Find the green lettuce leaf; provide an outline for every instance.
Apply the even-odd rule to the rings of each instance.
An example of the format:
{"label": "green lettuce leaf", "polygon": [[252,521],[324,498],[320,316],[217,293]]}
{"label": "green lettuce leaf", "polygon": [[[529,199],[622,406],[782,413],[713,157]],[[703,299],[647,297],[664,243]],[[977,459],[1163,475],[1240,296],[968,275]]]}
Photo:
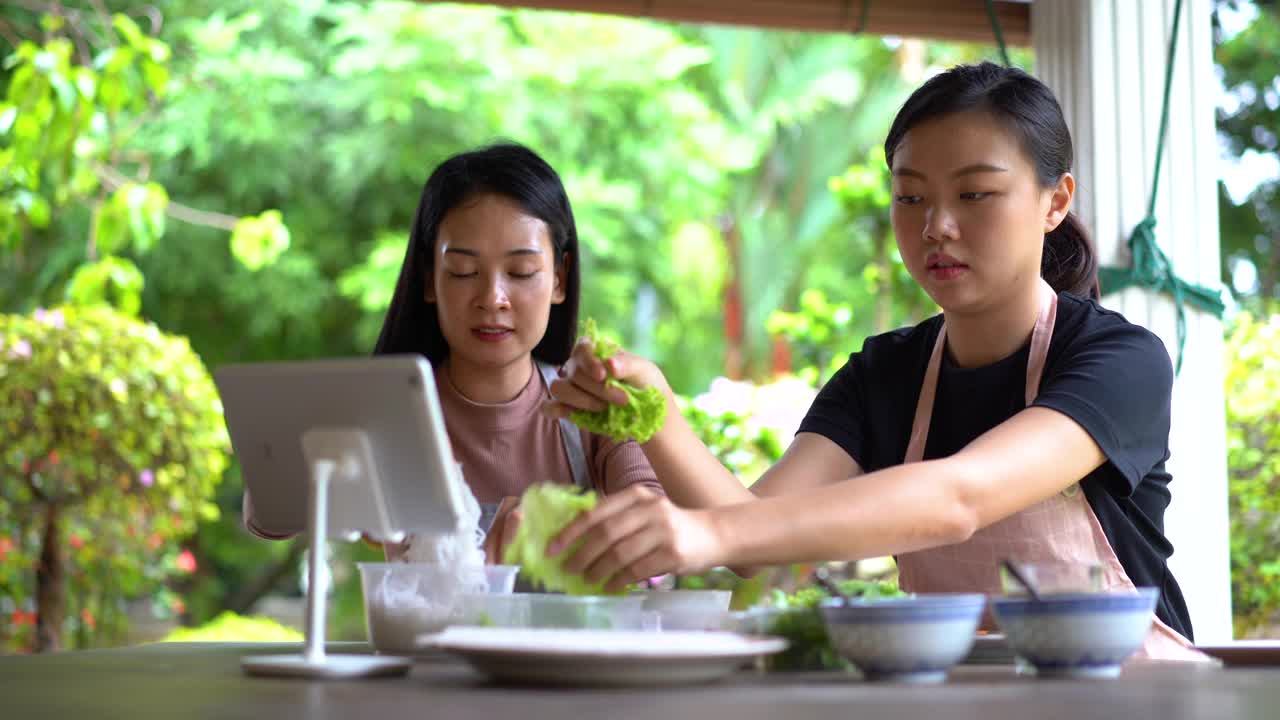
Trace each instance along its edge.
{"label": "green lettuce leaf", "polygon": [[[660,430],[665,420],[667,408],[666,399],[658,388],[639,388],[610,377],[605,384],[620,388],[627,395],[628,403],[621,405],[609,404],[605,410],[596,412],[578,411],[571,414],[570,420],[580,427],[592,433],[609,437],[618,442],[633,440],[642,443],[647,441]],[[603,361],[611,357],[620,350],[620,345],[599,331],[594,320],[589,318],[584,322],[583,335],[592,341],[594,354]]]}
{"label": "green lettuce leaf", "polygon": [[546,550],[552,538],[562,530],[580,514],[595,507],[598,498],[594,492],[579,493],[571,485],[535,484],[526,489],[521,498],[520,507],[522,518],[514,538],[504,551],[503,562],[512,565],[519,565],[521,574],[548,591],[562,591],[571,595],[604,595],[604,583],[590,584],[580,575],[567,573],[563,568],[564,559],[570,556],[576,545],[554,557],[547,557]]}

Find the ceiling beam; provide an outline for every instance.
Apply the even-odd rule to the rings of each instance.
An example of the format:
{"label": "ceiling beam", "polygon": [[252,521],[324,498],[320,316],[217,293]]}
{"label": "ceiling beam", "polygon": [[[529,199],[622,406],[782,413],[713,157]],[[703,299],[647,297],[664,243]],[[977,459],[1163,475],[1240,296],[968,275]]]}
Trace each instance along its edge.
{"label": "ceiling beam", "polygon": [[[473,4],[598,13],[667,21],[740,25],[775,29],[833,32],[864,32],[870,34],[976,42],[995,42],[984,0],[493,0],[486,2],[462,0]],[[1006,44],[1013,46],[1030,45],[1030,0],[998,0],[993,4]]]}

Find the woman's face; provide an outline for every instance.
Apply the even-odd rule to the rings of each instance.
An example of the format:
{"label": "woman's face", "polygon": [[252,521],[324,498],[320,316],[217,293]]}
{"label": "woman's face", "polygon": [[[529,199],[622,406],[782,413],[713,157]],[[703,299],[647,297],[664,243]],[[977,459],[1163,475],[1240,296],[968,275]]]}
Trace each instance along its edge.
{"label": "woman's face", "polygon": [[892,169],[892,223],[902,258],[911,275],[945,311],[965,313],[983,310],[1025,290],[1039,275],[1044,236],[1061,222],[1068,210],[1075,182],[1068,173],[1054,188],[1041,188],[1030,158],[1026,157],[1016,139],[990,115],[976,110],[950,114],[921,123],[906,133],[895,154]]}
{"label": "woman's face", "polygon": [[449,212],[440,224],[435,245],[433,276],[427,282],[426,302],[435,303],[440,326],[453,359],[477,366],[498,369],[524,359],[545,335],[552,305],[565,301],[564,262],[557,270],[549,226],[544,221],[526,213],[518,203],[502,195],[482,193]]}

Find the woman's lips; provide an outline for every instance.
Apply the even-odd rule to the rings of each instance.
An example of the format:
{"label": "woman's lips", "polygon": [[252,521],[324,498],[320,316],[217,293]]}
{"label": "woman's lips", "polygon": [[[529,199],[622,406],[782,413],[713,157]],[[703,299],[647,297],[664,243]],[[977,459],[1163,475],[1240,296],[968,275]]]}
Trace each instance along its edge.
{"label": "woman's lips", "polygon": [[482,342],[496,343],[504,341],[511,337],[514,333],[513,329],[504,327],[486,326],[472,328],[471,332],[474,337]]}
{"label": "woman's lips", "polygon": [[931,278],[940,281],[953,280],[960,277],[968,271],[969,267],[955,258],[944,253],[929,253],[926,259],[927,272]]}
{"label": "woman's lips", "polygon": [[960,277],[968,271],[968,266],[962,265],[939,265],[929,267],[928,272],[930,277],[936,280],[943,281],[947,281],[956,279]]}

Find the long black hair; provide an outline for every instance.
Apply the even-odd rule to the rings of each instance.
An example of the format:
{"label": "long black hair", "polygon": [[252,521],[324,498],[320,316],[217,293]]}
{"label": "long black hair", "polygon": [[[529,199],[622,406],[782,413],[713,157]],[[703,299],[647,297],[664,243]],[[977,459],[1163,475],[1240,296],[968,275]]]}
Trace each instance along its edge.
{"label": "long black hair", "polygon": [[580,294],[579,245],[573,214],[563,183],[553,168],[533,151],[519,144],[501,143],[456,155],[439,164],[425,183],[415,215],[403,266],[373,354],[420,353],[436,364],[448,355],[448,347],[440,326],[436,308],[424,300],[427,283],[433,282],[434,254],[439,228],[447,213],[482,194],[497,194],[513,200],[527,213],[542,220],[549,228],[556,268],[565,270],[565,301],[552,305],[546,333],[532,351],[534,358],[554,365],[567,362],[575,342]]}
{"label": "long black hair", "polygon": [[[972,110],[987,112],[1011,131],[1034,166],[1041,187],[1051,188],[1072,168],[1073,150],[1072,140],[1060,106],[1050,89],[1037,79],[1021,70],[985,62],[977,65],[960,65],[934,76],[912,94],[896,116],[885,141],[885,155],[891,168],[895,154],[908,130],[926,121],[957,112]],[[1097,256],[1086,229],[1074,213],[1069,213],[1054,230],[1045,235],[1040,274],[1054,289],[1096,299],[1099,295]]]}

